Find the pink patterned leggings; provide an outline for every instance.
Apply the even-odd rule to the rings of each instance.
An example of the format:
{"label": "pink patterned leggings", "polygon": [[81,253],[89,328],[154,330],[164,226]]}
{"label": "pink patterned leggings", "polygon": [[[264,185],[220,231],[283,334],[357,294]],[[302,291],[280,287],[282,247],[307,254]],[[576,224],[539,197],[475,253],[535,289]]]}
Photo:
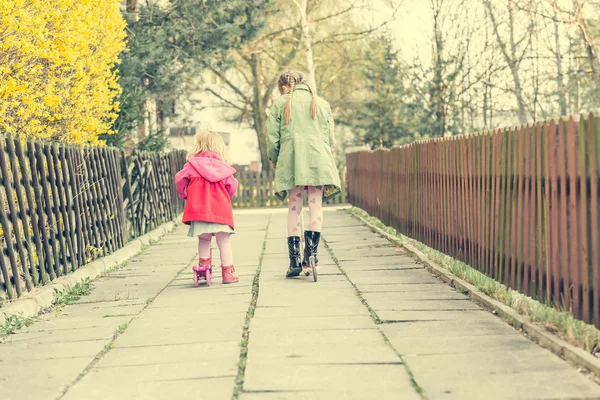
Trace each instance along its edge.
{"label": "pink patterned leggings", "polygon": [[[289,195],[288,222],[288,236],[300,236],[301,227],[300,220],[302,216],[303,198],[305,187],[301,186],[290,190]],[[323,213],[322,206],[323,186],[308,186],[308,204],[310,216],[310,225],[304,229],[307,230],[321,232],[323,223]]]}

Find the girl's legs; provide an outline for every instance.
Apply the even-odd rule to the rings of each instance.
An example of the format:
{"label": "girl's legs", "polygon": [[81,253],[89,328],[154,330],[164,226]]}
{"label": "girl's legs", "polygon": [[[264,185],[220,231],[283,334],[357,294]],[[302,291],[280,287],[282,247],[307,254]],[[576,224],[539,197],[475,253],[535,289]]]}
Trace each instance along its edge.
{"label": "girl's legs", "polygon": [[299,236],[301,228],[300,219],[302,214],[303,200],[303,187],[297,187],[290,190],[289,193],[288,218],[288,223],[287,227],[288,231],[288,237]]}
{"label": "girl's legs", "polygon": [[287,278],[298,276],[302,271],[302,264],[300,250],[300,239],[301,223],[303,200],[303,193],[304,187],[297,187],[289,191],[288,222],[287,228],[288,234],[288,247],[290,263],[286,276]]}
{"label": "girl's legs", "polygon": [[310,230],[316,232],[321,232],[323,224],[323,214],[322,205],[323,187],[321,186],[314,187],[308,187],[308,204],[310,215]]}
{"label": "girl's legs", "polygon": [[221,262],[221,266],[229,266],[233,265],[233,254],[232,250],[230,234],[223,232],[219,232],[215,234],[216,238],[217,246],[219,247]]}
{"label": "girl's legs", "polygon": [[239,281],[239,278],[235,272],[233,261],[233,256],[230,237],[230,233],[219,232],[215,234],[217,244],[219,248],[220,253],[222,274],[222,279],[223,283],[234,283]]}
{"label": "girl's legs", "polygon": [[199,236],[198,237],[199,241],[198,246],[198,250],[200,261],[201,259],[200,264],[202,264],[202,260],[206,260],[210,258],[210,247],[212,239],[212,235],[210,234],[204,234]]}
{"label": "girl's legs", "polygon": [[320,236],[323,224],[323,211],[322,206],[323,186],[318,186],[312,187],[312,186],[308,188],[308,203],[310,214],[310,229],[304,232],[305,244],[304,255],[302,264],[304,268],[308,267],[310,257],[315,256],[315,264],[318,264],[317,256],[317,252],[320,239]]}

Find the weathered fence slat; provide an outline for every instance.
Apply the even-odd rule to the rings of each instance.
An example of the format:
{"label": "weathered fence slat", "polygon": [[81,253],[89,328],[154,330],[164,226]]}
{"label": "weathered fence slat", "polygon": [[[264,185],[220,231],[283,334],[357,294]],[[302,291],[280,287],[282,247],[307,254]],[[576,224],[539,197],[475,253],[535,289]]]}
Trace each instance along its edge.
{"label": "weathered fence slat", "polygon": [[[10,164],[12,175],[12,181],[14,185],[14,190],[17,200],[18,212],[16,211],[14,203],[14,197],[9,193],[10,185],[5,187],[7,190],[6,194],[9,199],[9,210],[11,214],[14,233],[22,265],[22,270],[24,275],[28,290],[31,290],[39,281],[37,276],[35,263],[31,247],[31,238],[29,230],[29,223],[23,197],[19,174],[17,158],[14,147],[14,142],[13,138],[7,138],[6,143],[6,152],[9,160],[11,160]],[[8,179],[8,175],[4,175],[4,170],[2,170],[3,175]],[[20,221],[22,229],[19,228]],[[20,236],[22,231],[23,237]],[[4,158],[4,154],[0,157]]]}

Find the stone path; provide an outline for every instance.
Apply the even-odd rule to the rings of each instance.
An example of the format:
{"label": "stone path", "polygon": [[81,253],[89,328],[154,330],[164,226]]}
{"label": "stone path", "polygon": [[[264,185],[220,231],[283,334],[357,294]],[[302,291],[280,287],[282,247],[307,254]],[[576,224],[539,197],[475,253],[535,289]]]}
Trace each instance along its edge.
{"label": "stone path", "polygon": [[0,399],[188,399],[230,399],[243,380],[239,399],[599,399],[600,387],[553,354],[541,348],[434,277],[395,248],[343,212],[327,210],[325,237],[329,246],[320,250],[321,275],[318,284],[307,278],[283,279],[287,263],[285,236],[285,214],[279,210],[243,211],[236,215],[237,233],[233,239],[236,267],[242,280],[239,284],[193,288],[189,268],[196,259],[196,245],[182,227],[134,259],[131,263],[97,282],[92,294],[65,308],[61,315],[46,315],[33,326],[10,337],[0,347]]}

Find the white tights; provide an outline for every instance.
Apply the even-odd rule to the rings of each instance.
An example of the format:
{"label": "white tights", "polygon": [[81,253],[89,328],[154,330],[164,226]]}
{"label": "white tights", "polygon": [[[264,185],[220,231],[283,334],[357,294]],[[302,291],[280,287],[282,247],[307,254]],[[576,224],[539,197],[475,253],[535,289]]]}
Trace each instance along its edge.
{"label": "white tights", "polygon": [[[230,237],[230,233],[220,232],[215,233],[218,248],[220,252],[221,264],[223,266],[233,266],[233,256]],[[198,249],[199,257],[202,259],[208,259],[210,256],[210,247],[212,239],[212,234],[204,234],[199,236],[198,235],[199,240]]]}

